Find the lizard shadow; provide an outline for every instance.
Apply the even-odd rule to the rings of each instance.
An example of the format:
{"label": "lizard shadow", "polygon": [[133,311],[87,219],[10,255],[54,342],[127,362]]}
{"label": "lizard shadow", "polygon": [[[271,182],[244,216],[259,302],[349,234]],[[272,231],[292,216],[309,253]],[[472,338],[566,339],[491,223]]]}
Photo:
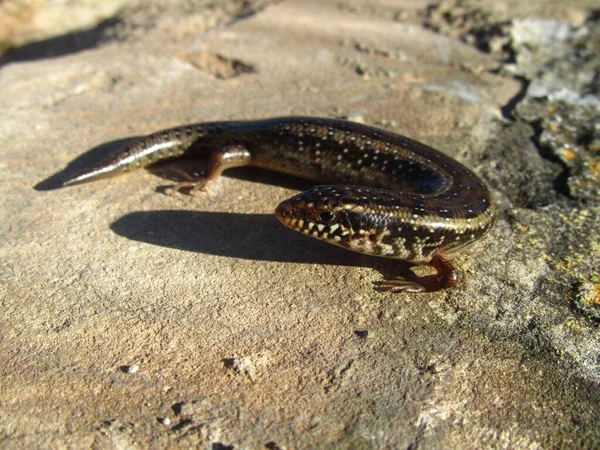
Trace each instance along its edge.
{"label": "lizard shadow", "polygon": [[165,210],[163,211],[139,211],[128,214],[114,221],[110,226],[113,232],[128,239],[181,250],[249,260],[364,267],[370,267],[377,270],[387,279],[414,276],[409,264],[399,261],[364,255],[346,250],[290,230],[279,224],[274,215],[191,211],[179,210]]}

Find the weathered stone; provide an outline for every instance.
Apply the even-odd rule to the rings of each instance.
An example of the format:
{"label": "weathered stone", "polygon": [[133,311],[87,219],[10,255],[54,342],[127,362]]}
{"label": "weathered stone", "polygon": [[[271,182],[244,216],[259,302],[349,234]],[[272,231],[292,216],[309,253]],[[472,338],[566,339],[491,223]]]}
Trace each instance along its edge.
{"label": "weathered stone", "polygon": [[[93,19],[81,18],[82,30],[56,24],[56,36],[26,24],[62,3],[37,3],[15,23],[7,40],[13,48],[0,59],[0,366],[0,446],[4,448],[465,448],[592,448],[600,446],[600,333],[598,318],[600,209],[597,197],[597,66],[594,62],[593,2],[443,1],[431,7],[416,1],[178,1],[124,1],[112,16],[89,2]],[[445,151],[475,170],[489,184],[499,205],[497,222],[485,240],[454,260],[461,274],[458,287],[442,292],[418,295],[379,293],[372,285],[397,267],[393,261],[373,260],[301,236],[281,227],[271,213],[279,202],[311,184],[251,171],[232,171],[198,196],[164,195],[160,188],[172,182],[148,170],[73,188],[54,189],[61,178],[118,147],[123,139],[184,123],[224,119],[248,119],[295,114],[347,117],[403,133]],[[524,27],[551,21],[568,36],[559,40],[562,58],[551,78],[545,46],[525,46]],[[568,76],[585,52],[588,77]],[[187,171],[202,171],[201,162],[181,163]],[[576,96],[557,98],[562,82]],[[576,165],[564,148],[578,155]],[[140,366],[134,374],[121,367]],[[548,90],[532,92],[535,83]]]}

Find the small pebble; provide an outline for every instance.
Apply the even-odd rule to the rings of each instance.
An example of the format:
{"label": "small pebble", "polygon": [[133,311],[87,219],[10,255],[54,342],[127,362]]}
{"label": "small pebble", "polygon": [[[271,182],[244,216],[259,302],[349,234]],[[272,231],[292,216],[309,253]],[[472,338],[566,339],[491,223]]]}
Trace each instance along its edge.
{"label": "small pebble", "polygon": [[160,423],[166,426],[170,425],[171,423],[171,419],[167,417],[159,417],[158,420]]}
{"label": "small pebble", "polygon": [[125,373],[133,374],[137,372],[139,370],[139,366],[137,365],[122,365],[124,366],[120,366],[120,370]]}

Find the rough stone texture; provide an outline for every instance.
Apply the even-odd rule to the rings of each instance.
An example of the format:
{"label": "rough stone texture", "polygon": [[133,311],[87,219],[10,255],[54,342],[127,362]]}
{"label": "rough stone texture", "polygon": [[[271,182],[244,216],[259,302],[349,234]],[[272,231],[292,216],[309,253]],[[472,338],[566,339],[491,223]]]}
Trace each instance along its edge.
{"label": "rough stone texture", "polygon": [[[11,19],[13,35],[0,37],[14,48],[0,59],[0,344],[0,445],[4,448],[418,448],[591,448],[600,446],[600,263],[598,187],[598,13],[591,10],[595,2],[526,2],[444,1],[426,7],[421,1],[162,1],[109,2],[115,14],[91,2],[66,2],[68,7],[88,5],[91,19],[82,15],[80,29],[30,25],[58,3],[33,2],[28,12],[15,16],[8,7],[19,2],[3,1],[0,18]],[[499,205],[498,221],[488,237],[456,260],[462,276],[457,288],[430,295],[376,293],[372,283],[394,270],[394,263],[355,255],[283,229],[271,214],[276,203],[310,184],[252,171],[233,171],[200,196],[166,196],[161,188],[171,182],[150,171],[67,189],[54,189],[60,179],[117,147],[124,138],[188,122],[238,118],[246,119],[295,114],[346,117],[398,131],[446,151],[477,171],[491,187]],[[552,44],[560,48],[561,63],[549,61],[544,49]],[[543,30],[565,30],[561,40]],[[570,77],[584,62],[586,75]],[[193,161],[183,167],[201,171]]]}

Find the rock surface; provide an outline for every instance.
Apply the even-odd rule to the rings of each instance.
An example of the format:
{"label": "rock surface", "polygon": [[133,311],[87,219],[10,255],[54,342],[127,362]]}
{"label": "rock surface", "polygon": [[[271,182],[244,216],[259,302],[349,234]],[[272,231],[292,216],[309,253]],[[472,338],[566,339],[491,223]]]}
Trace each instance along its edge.
{"label": "rock surface", "polygon": [[[24,1],[0,2],[0,21],[11,25],[0,36],[5,53],[0,60],[0,297],[0,445],[4,448],[269,448],[591,448],[600,446],[600,213],[598,12],[591,1],[510,2],[445,0],[426,7],[419,1],[170,1],[75,1],[49,4],[40,0],[23,10]],[[395,263],[355,255],[283,229],[271,213],[276,203],[311,184],[241,169],[225,175],[205,193],[192,197],[164,195],[169,180],[149,171],[66,189],[55,189],[61,179],[118,147],[123,139],[184,123],[226,119],[249,119],[284,115],[344,117],[404,133],[450,154],[477,171],[493,190],[499,207],[497,223],[486,239],[455,260],[462,276],[457,288],[432,294],[391,294],[374,291],[373,286]],[[78,28],[51,21],[76,6]],[[203,167],[188,161],[185,167],[199,172]]]}

